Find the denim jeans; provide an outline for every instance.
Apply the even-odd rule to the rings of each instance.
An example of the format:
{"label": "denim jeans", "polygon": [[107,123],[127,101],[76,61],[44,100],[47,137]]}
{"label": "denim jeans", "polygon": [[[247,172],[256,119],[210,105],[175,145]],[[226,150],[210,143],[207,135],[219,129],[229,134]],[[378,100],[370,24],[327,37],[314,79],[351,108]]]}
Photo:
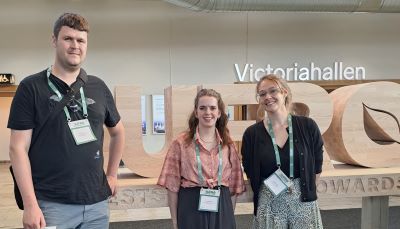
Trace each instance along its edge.
{"label": "denim jeans", "polygon": [[109,229],[109,214],[108,199],[91,205],[77,205],[65,204],[41,200],[38,200],[39,206],[43,213],[46,223],[48,227],[56,226],[56,229]]}

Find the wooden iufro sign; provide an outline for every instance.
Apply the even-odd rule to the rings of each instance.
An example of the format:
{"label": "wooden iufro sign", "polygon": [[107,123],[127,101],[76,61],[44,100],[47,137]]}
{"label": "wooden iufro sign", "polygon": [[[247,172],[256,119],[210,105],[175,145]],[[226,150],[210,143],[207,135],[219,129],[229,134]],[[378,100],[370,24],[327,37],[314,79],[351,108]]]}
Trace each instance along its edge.
{"label": "wooden iufro sign", "polygon": [[[369,167],[398,167],[400,163],[400,127],[399,123],[400,113],[400,84],[389,82],[374,82],[342,87],[328,94],[324,89],[317,85],[309,83],[288,83],[292,91],[295,106],[307,110],[308,116],[316,121],[323,135],[326,150],[329,155],[325,155],[324,168],[330,168],[330,158],[344,163]],[[146,177],[158,177],[169,145],[177,134],[187,128],[187,119],[193,108],[193,101],[197,92],[201,88],[212,88],[220,92],[226,105],[247,105],[256,104],[254,84],[227,84],[223,85],[177,86],[172,86],[165,89],[165,124],[166,128],[165,145],[158,153],[148,154],[144,149],[142,142],[140,108],[141,88],[133,86],[124,86],[116,87],[116,102],[124,123],[127,137],[123,159],[127,167],[137,174]],[[373,192],[377,188],[386,189],[393,183],[394,187],[399,187],[399,178],[387,178],[353,180],[333,181],[318,185],[319,192],[330,190],[358,191],[362,189]],[[229,121],[229,128],[234,141],[241,141],[244,130],[249,126],[255,123],[255,119],[242,121]]]}
{"label": "wooden iufro sign", "polygon": [[396,167],[400,166],[400,127],[399,123],[400,113],[400,85],[392,82],[376,82],[356,85],[339,88],[330,93],[330,97],[333,101],[334,107],[332,122],[329,128],[324,134],[325,147],[332,159],[349,164],[359,165],[367,167]]}
{"label": "wooden iufro sign", "polygon": [[10,85],[15,83],[15,78],[13,74],[7,73],[0,73],[0,85]]}

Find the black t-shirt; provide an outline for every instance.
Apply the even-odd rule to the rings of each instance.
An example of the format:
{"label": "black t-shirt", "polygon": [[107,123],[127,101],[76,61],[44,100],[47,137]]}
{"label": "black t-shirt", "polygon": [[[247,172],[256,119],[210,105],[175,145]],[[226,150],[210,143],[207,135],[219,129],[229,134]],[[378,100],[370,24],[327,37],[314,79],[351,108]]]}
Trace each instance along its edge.
{"label": "black t-shirt", "polygon": [[[82,68],[78,77],[86,81],[83,88],[86,100],[90,125],[97,140],[92,142],[76,145],[67,123],[67,119],[63,110],[58,111],[57,116],[45,125],[37,137],[37,130],[44,122],[48,113],[52,111],[60,100],[48,85],[46,70],[27,77],[20,83],[12,103],[8,123],[8,128],[16,130],[24,130],[33,129],[32,139],[37,138],[29,150],[29,156],[35,193],[38,199],[70,204],[92,204],[106,199],[111,193],[103,168],[103,123],[108,127],[113,127],[121,120],[117,110],[111,93],[103,81],[96,77],[87,75]],[[72,121],[83,119],[81,94],[77,92],[73,101],[67,105]],[[65,82],[50,74],[50,79],[60,92],[65,95],[70,88]]]}

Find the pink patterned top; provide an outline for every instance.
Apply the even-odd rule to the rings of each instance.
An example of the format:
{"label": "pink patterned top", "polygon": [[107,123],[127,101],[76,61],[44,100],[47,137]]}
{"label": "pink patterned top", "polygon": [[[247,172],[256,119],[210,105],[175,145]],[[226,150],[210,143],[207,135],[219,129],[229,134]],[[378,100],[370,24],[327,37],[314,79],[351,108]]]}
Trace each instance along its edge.
{"label": "pink patterned top", "polygon": [[[193,141],[189,145],[185,142],[186,132],[180,134],[172,143],[165,158],[164,164],[160,175],[157,184],[164,187],[173,192],[178,192],[181,187],[194,187],[207,186],[204,184],[199,184],[197,164],[196,158],[195,145]],[[223,186],[229,187],[231,194],[239,194],[245,191],[245,187],[241,165],[237,150],[234,144],[230,144],[229,146],[222,146],[222,159],[223,163],[222,182]],[[202,169],[204,180],[211,179],[218,181],[218,164],[219,160],[218,153],[218,145],[209,151],[204,146],[199,137],[198,131],[196,131],[196,141],[199,146]],[[222,139],[216,130],[217,139],[222,145]]]}

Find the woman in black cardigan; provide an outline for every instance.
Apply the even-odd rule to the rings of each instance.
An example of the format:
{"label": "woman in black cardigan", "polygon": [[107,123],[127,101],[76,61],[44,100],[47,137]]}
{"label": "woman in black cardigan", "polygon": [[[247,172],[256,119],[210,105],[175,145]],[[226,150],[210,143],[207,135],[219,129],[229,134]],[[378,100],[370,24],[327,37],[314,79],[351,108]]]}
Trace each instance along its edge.
{"label": "woman in black cardigan", "polygon": [[316,187],[316,182],[322,170],[323,141],[317,125],[312,119],[305,117],[290,114],[291,98],[291,92],[286,82],[281,78],[272,73],[261,78],[256,87],[259,104],[263,107],[267,114],[265,119],[247,128],[243,136],[241,153],[245,172],[250,181],[253,192],[254,210],[254,217],[253,228],[272,229],[284,229],[288,228],[303,229],[316,229],[323,228],[317,202]]}

